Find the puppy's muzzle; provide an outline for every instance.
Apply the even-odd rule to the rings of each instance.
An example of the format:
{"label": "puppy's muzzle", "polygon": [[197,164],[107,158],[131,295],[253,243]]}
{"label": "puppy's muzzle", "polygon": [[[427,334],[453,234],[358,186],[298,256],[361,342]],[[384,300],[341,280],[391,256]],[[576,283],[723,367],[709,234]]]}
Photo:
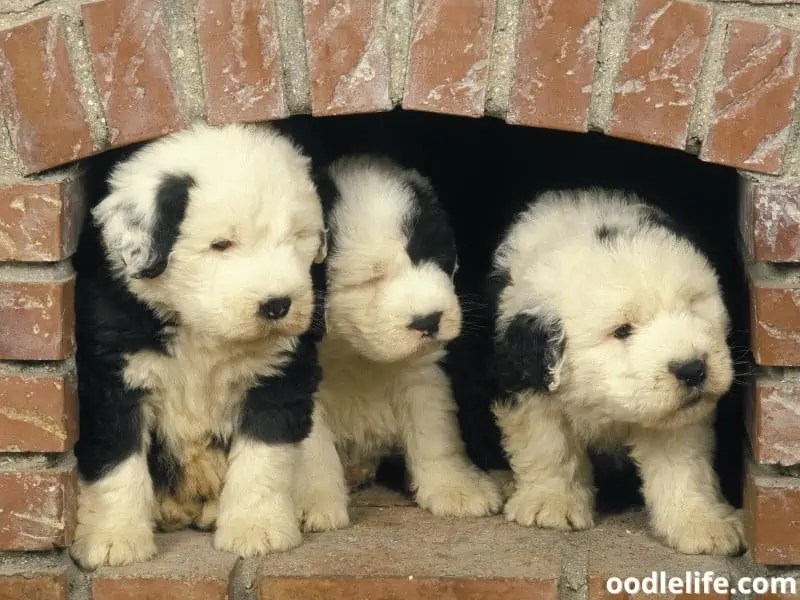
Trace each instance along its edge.
{"label": "puppy's muzzle", "polygon": [[409,329],[421,332],[423,337],[433,337],[437,335],[439,330],[441,320],[443,313],[439,311],[423,316],[414,317],[408,327]]}
{"label": "puppy's muzzle", "polygon": [[287,297],[276,297],[268,300],[260,304],[258,314],[265,319],[275,321],[283,318],[289,313],[292,302],[291,298]]}

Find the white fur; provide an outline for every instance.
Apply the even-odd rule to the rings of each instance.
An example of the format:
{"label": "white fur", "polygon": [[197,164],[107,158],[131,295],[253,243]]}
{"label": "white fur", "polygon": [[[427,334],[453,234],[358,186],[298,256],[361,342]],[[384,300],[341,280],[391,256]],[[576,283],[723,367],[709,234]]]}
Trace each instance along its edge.
{"label": "white fur", "polygon": [[[360,157],[344,159],[334,165],[331,172],[342,196],[332,211],[330,228],[334,242],[328,264],[327,335],[319,347],[324,378],[317,396],[317,417],[310,437],[304,442],[302,476],[298,483],[298,508],[307,530],[333,529],[347,524],[347,489],[341,467],[329,464],[337,449],[347,472],[373,462],[397,447],[405,454],[418,504],[437,515],[480,516],[500,510],[500,494],[491,479],[470,464],[464,453],[449,381],[437,363],[444,355],[444,344],[459,334],[462,316],[450,274],[432,263],[412,264],[405,249],[406,241],[401,224],[414,203],[403,180],[413,179],[428,185],[418,173],[404,170],[384,160]],[[437,311],[443,312],[438,338],[425,338],[408,327],[413,317]]]}
{"label": "white fur", "polygon": [[85,568],[94,569],[102,565],[120,566],[149,559],[157,553],[152,533],[153,521],[152,511],[155,503],[151,480],[146,460],[142,454],[135,454],[118,465],[103,478],[88,485],[81,483],[75,540],[71,548],[71,553]]}
{"label": "white fur", "polygon": [[[315,300],[309,271],[313,260],[321,260],[322,208],[310,176],[308,159],[270,128],[234,125],[219,129],[202,126],[159,140],[118,167],[111,180],[111,193],[94,211],[109,258],[132,292],[163,316],[180,315],[168,346],[169,354],[142,350],[129,356],[122,374],[128,387],[150,390],[143,401],[142,451],[84,490],[80,498],[79,523],[72,555],[86,567],[148,559],[155,551],[150,530],[154,518],[163,529],[184,526],[194,522],[209,528],[221,513],[216,547],[248,555],[290,548],[301,541],[291,499],[292,449],[235,438],[244,392],[262,376],[275,376],[311,320]],[[185,217],[164,273],[150,280],[133,277],[149,259],[155,192],[164,174],[190,175],[195,179]],[[179,497],[154,498],[144,456],[151,439],[146,432],[156,429],[172,454],[180,459],[184,474]],[[279,295],[292,298],[290,313],[280,321],[267,321],[257,315],[260,303]],[[212,434],[221,439],[234,438],[234,450],[229,458],[211,443]],[[228,239],[234,244],[222,253],[209,248],[213,241]]]}
{"label": "white fur", "polygon": [[[732,365],[726,338],[729,322],[713,269],[695,247],[661,228],[643,228],[637,225],[647,209],[634,198],[600,190],[585,190],[576,193],[547,193],[519,217],[495,255],[494,268],[510,272],[512,282],[499,297],[498,332],[500,336],[516,314],[525,313],[561,324],[566,342],[563,358],[555,363],[549,392],[519,392],[515,404],[499,402],[494,409],[516,480],[516,490],[504,508],[508,518],[523,524],[564,529],[591,527],[593,523],[593,492],[587,447],[613,451],[629,445],[644,479],[644,493],[654,530],[671,546],[688,553],[731,553],[743,543],[741,523],[723,499],[711,463],[713,444],[712,419],[717,400],[731,387]],[[690,360],[696,357],[706,358],[708,379],[692,405],[688,394],[668,368],[669,362]],[[612,240],[599,240],[596,230],[604,224],[624,231]],[[613,337],[614,329],[626,323],[633,324],[633,334],[624,340]]]}
{"label": "white fur", "polygon": [[225,486],[220,499],[219,515],[214,542],[217,549],[234,552],[246,557],[294,548],[301,543],[301,534],[297,524],[292,496],[292,491],[298,448],[293,444],[269,445],[249,440],[236,440],[230,454],[230,464]]}

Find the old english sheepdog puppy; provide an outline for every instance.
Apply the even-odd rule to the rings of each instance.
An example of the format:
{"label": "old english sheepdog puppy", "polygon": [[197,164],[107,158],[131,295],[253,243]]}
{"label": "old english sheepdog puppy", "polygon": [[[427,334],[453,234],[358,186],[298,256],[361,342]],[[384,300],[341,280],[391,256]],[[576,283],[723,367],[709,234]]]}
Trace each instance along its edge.
{"label": "old english sheepdog puppy", "polygon": [[404,453],[410,476],[410,484],[419,505],[437,515],[480,516],[499,511],[502,499],[491,479],[471,464],[465,456],[449,381],[439,364],[446,351],[446,344],[460,333],[462,314],[453,283],[457,260],[454,236],[429,181],[414,170],[406,170],[382,157],[351,156],[335,161],[321,181],[320,192],[329,212],[329,246],[327,270],[327,333],[319,348],[324,377],[318,392],[312,433],[303,444],[303,458],[296,491],[297,507],[306,531],[334,529],[348,525],[347,484],[342,470],[372,464],[396,448]]}
{"label": "old english sheepdog puppy", "polygon": [[743,544],[742,524],[732,508],[723,501],[712,465],[714,442],[712,425],[716,403],[732,384],[732,361],[726,339],[730,322],[712,266],[691,242],[679,235],[665,213],[628,195],[596,190],[545,193],[519,216],[494,254],[492,278],[495,302],[495,366],[501,390],[493,408],[514,475],[516,487],[505,508],[507,518],[525,525],[561,529],[581,529],[593,526],[593,483],[587,450],[614,451],[627,447],[642,474],[643,491],[654,531],[671,546],[685,553],[735,553]]}
{"label": "old english sheepdog puppy", "polygon": [[322,319],[322,296],[324,239],[323,209],[310,173],[310,163],[292,143],[267,127],[231,126],[221,129],[199,126],[152,143],[116,167],[109,180],[110,192],[94,209],[78,270],[77,306],[78,372],[81,407],[81,436],[76,452],[82,482],[73,555],[84,568],[125,564],[147,559],[155,553],[152,522],[167,530],[191,525],[209,529],[216,522],[215,547],[246,556],[292,548],[302,542],[291,493],[298,446],[311,429],[313,399],[321,374],[316,355],[315,317]]}

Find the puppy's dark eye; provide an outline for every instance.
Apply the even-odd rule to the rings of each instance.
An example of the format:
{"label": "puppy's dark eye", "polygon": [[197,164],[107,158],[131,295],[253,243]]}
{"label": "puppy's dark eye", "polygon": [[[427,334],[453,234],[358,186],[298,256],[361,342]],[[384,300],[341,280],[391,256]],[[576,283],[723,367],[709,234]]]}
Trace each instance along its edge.
{"label": "puppy's dark eye", "polygon": [[224,251],[230,248],[234,243],[230,240],[224,239],[215,241],[210,245],[211,249],[218,251]]}
{"label": "puppy's dark eye", "polygon": [[633,331],[633,328],[631,324],[625,324],[616,328],[613,332],[613,336],[617,339],[623,340],[624,339],[629,338]]}

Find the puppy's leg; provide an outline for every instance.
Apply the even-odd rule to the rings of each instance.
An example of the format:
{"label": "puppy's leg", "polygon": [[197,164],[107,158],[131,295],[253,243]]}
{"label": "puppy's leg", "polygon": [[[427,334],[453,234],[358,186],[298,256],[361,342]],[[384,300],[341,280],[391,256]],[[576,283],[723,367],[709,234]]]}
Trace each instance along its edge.
{"label": "puppy's leg", "polygon": [[516,488],[505,506],[506,517],[523,525],[566,530],[590,528],[594,523],[594,493],[591,476],[591,466],[585,449],[559,411],[547,399],[527,398],[512,406],[496,405],[494,409],[498,424],[502,432],[503,444],[515,476]]}
{"label": "puppy's leg", "polygon": [[342,465],[335,444],[334,437],[318,407],[315,411],[311,434],[301,443],[301,459],[298,468],[295,490],[296,509],[305,531],[322,531],[338,529],[349,526],[348,505],[348,494]]}
{"label": "puppy's leg", "polygon": [[96,364],[82,357],[80,439],[74,448],[81,477],[75,536],[70,552],[76,561],[86,569],[94,569],[102,565],[122,565],[147,560],[157,553],[153,533],[154,490],[146,458],[147,446],[145,434],[148,428],[142,392],[128,388],[114,365],[102,363]]}
{"label": "puppy's leg", "polygon": [[292,499],[292,487],[300,445],[292,443],[271,444],[246,436],[239,436],[234,442],[230,453],[227,477],[221,494],[214,544],[217,549],[236,553],[244,557],[291,549],[299,545],[302,540]]}
{"label": "puppy's leg", "polygon": [[152,529],[153,507],[155,502],[152,484],[145,456],[142,452],[137,452],[124,460],[101,477],[89,483],[81,481],[75,537],[70,554],[83,568],[94,569],[102,565],[118,566],[146,560],[155,555],[156,551]]}
{"label": "puppy's leg", "polygon": [[743,524],[733,508],[726,504],[720,493],[717,477],[712,467],[713,429],[709,422],[672,430],[645,430],[636,432],[631,441],[632,455],[640,467],[643,481],[643,489],[653,529],[669,545],[686,554],[732,554],[744,547]]}
{"label": "puppy's leg", "polygon": [[455,405],[451,396],[449,383],[444,375],[437,369],[433,369],[406,387],[404,396],[400,401],[401,427],[407,462],[417,503],[437,516],[484,516],[498,512],[502,504],[500,492],[491,477],[471,464],[465,454],[464,446],[459,432]]}

